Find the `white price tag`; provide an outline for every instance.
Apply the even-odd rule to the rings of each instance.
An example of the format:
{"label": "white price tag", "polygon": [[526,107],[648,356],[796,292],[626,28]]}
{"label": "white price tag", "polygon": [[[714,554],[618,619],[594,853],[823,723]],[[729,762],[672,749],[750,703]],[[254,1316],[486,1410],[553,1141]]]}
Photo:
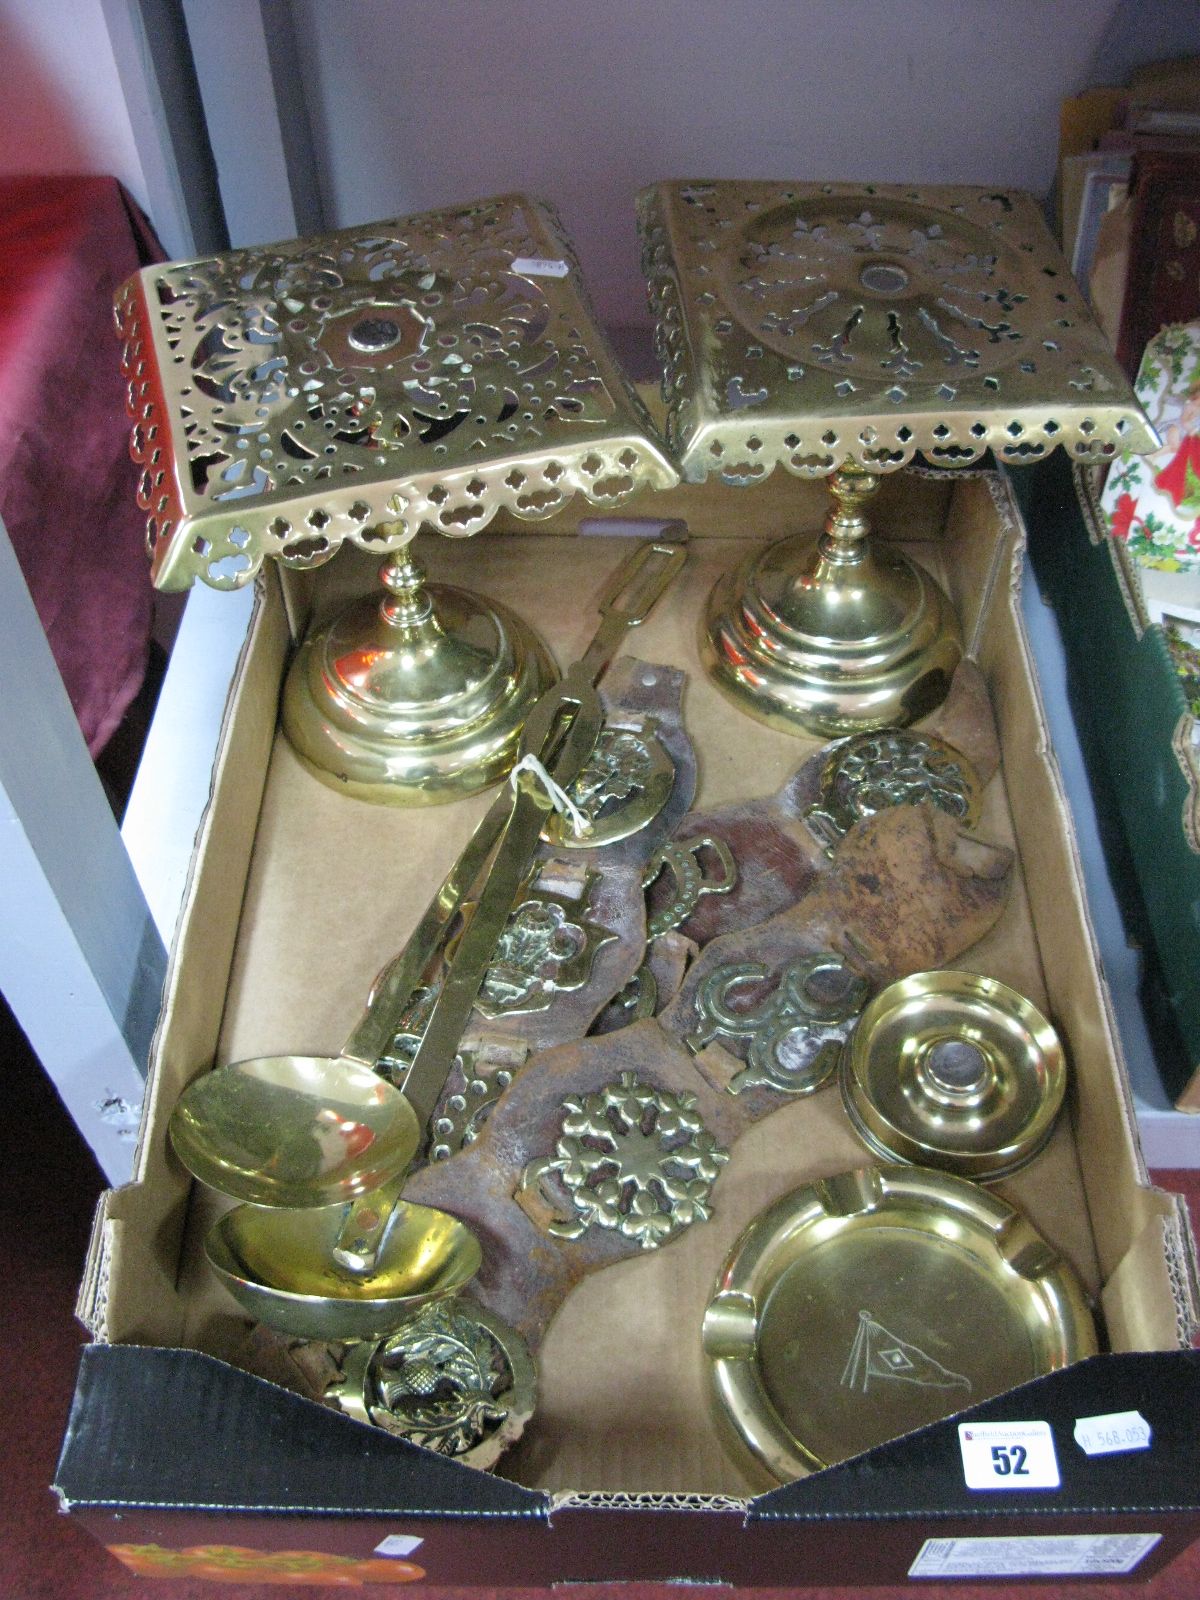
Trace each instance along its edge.
{"label": "white price tag", "polygon": [[1162,1537],[1157,1533],[1124,1534],[989,1536],[931,1539],[924,1542],[907,1575],[912,1579],[962,1579],[976,1577],[1036,1577],[1125,1574],[1133,1571]]}
{"label": "white price tag", "polygon": [[570,270],[568,262],[562,259],[544,258],[515,258],[512,263],[512,270],[521,275],[544,276],[558,278],[566,277]]}
{"label": "white price tag", "polygon": [[1138,1411],[1133,1410],[1078,1419],[1074,1427],[1074,1440],[1087,1455],[1093,1455],[1142,1450],[1149,1448],[1152,1437],[1151,1427]]}
{"label": "white price tag", "polygon": [[958,1431],[965,1484],[971,1490],[996,1491],[1060,1487],[1060,1477],[1053,1437],[1049,1425],[1044,1422],[959,1424]]}
{"label": "white price tag", "polygon": [[423,1544],[424,1540],[420,1537],[404,1535],[388,1535],[374,1549],[374,1554],[387,1557],[407,1557]]}

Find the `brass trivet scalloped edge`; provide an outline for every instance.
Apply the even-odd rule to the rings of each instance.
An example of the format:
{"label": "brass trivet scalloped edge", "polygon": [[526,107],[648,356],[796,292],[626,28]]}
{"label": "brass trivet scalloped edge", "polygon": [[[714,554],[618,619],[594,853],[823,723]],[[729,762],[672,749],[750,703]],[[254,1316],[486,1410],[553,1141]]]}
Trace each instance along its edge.
{"label": "brass trivet scalloped edge", "polygon": [[604,508],[643,488],[668,488],[678,480],[641,402],[618,368],[588,309],[575,255],[553,209],[519,194],[189,262],[147,267],[124,284],[115,301],[133,430],[130,451],[142,470],[138,493],[158,588],[187,588],[197,576],[215,588],[236,588],[250,581],[268,555],[300,568],[319,565],[347,539],[379,554],[403,546],[423,524],[455,538],[475,534],[502,508],[523,519],[552,517],[576,492]]}
{"label": "brass trivet scalloped edge", "polygon": [[669,440],[688,482],[714,474],[735,485],[758,481],[780,464],[800,476],[824,476],[848,461],[873,472],[896,470],[918,454],[942,466],[966,465],[990,451],[1009,464],[1034,460],[1063,445],[1080,461],[1106,461],[1118,447],[1152,450],[1155,437],[1031,198],[1022,192],[967,187],[714,181],[659,183],[637,197],[644,261],[663,369]]}

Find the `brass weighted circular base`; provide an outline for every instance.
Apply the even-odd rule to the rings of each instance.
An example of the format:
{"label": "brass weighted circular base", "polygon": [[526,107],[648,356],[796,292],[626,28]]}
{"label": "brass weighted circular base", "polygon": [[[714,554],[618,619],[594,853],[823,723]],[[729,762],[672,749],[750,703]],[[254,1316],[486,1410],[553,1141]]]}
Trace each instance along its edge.
{"label": "brass weighted circular base", "polygon": [[878,487],[877,476],[843,469],[830,480],[836,505],[822,534],[792,537],[758,552],[715,587],[709,600],[703,643],[706,663],[718,686],[749,714],[785,731],[833,737],[881,727],[906,725],[931,712],[944,698],[962,653],[961,634],[948,599],[931,577],[894,548],[868,539],[868,524],[862,508]]}
{"label": "brass weighted circular base", "polygon": [[283,728],[293,746],[318,778],[360,799],[397,805],[433,805],[471,794],[501,779],[515,762],[521,729],[532,705],[558,675],[549,652],[533,630],[507,608],[455,587],[424,583],[421,569],[404,554],[380,570],[387,596],[358,601],[303,643],[289,671],[283,697]]}

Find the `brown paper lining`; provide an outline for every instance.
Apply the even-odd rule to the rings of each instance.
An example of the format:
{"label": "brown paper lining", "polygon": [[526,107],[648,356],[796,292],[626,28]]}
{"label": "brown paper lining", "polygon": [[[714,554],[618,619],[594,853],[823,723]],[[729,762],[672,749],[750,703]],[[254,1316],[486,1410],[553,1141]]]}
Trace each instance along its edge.
{"label": "brown paper lining", "polygon": [[[222,1202],[197,1192],[181,1255],[179,1241],[189,1183],[165,1148],[165,1118],[181,1087],[208,1064],[282,1050],[336,1054],[378,969],[391,956],[489,801],[487,797],[422,811],[370,806],[329,789],[305,770],[279,735],[267,744],[285,658],[285,613],[270,577],[237,686],[181,928],[154,1062],[155,1086],[141,1157],[141,1183],[107,1199],[95,1304],[104,1303],[103,1335],[116,1340],[181,1344],[228,1356],[242,1345],[244,1322],[203,1266],[199,1242]],[[906,475],[885,483],[880,520],[920,540],[909,548],[947,584],[990,683],[1001,732],[1004,772],[989,784],[980,834],[1020,846],[1021,867],[1005,917],[962,963],[1008,981],[1046,1009],[1066,1037],[1075,1073],[1070,1116],[1035,1164],[1000,1187],[1072,1261],[1093,1294],[1106,1282],[1105,1307],[1117,1344],[1170,1349],[1179,1338],[1162,1233],[1173,1224],[1169,1198],[1146,1188],[1105,992],[1099,979],[1066,810],[1038,703],[1014,591],[1020,533],[999,480],[977,477],[955,483]],[[699,1319],[718,1266],[740,1229],[771,1199],[811,1177],[866,1162],[832,1088],[771,1116],[742,1137],[715,1193],[716,1217],[663,1250],[619,1265],[582,1284],[560,1311],[540,1356],[542,1400],[534,1425],[502,1470],[539,1488],[744,1494],[746,1483],[718,1449],[701,1400]],[[814,748],[735,714],[699,668],[696,624],[709,588],[751,539],[818,519],[824,491],[777,475],[756,490],[687,489],[645,499],[642,515],[687,515],[693,535],[690,563],[668,597],[627,647],[645,660],[672,663],[688,672],[684,714],[701,764],[697,805],[716,806],[776,790]],[[522,528],[485,534],[463,545],[423,537],[418,550],[435,578],[475,585],[535,622],[562,663],[581,653],[596,625],[593,601],[627,544]],[[346,553],[327,569],[292,582],[289,610],[322,614],[370,586],[376,561]]]}

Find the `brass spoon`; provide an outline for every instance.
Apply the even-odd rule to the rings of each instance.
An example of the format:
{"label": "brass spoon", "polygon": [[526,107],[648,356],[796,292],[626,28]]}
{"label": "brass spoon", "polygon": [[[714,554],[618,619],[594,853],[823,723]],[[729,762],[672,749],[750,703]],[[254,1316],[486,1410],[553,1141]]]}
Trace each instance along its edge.
{"label": "brass spoon", "polygon": [[363,1040],[376,1036],[376,1024],[390,1009],[399,1020],[404,999],[396,1007],[390,986],[377,996],[336,1057],[281,1055],[238,1062],[201,1076],[183,1093],[172,1114],[168,1130],[174,1149],[189,1172],[220,1193],[260,1206],[298,1208],[332,1205],[369,1192],[407,1166],[421,1140],[421,1124],[403,1094],[375,1072],[373,1056]]}
{"label": "brass spoon", "polygon": [[[320,1203],[305,1211],[239,1206],[218,1221],[205,1242],[210,1266],[247,1312],[281,1331],[305,1338],[354,1339],[382,1337],[422,1306],[463,1289],[480,1265],[481,1248],[470,1228],[446,1213],[401,1202],[404,1179],[420,1138],[416,1136],[401,1166],[341,1217]],[[549,787],[522,771],[478,904],[459,942],[419,1048],[404,1081],[402,1100],[417,1129],[424,1129],[437,1102],[500,931],[511,908],[553,801]],[[546,754],[556,781],[572,781],[593,748],[603,715],[598,696],[590,682],[578,689],[570,675],[538,701],[527,725],[527,741]],[[392,1008],[405,962],[400,959],[383,979]],[[342,1071],[342,1057],[330,1069]]]}
{"label": "brass spoon", "polygon": [[[499,839],[485,891],[460,943],[420,1047],[400,1089],[375,1071],[438,941],[477,873],[492,813],[483,822],[428,909],[412,942],[382,976],[366,1010],[336,1058],[284,1055],[244,1060],[203,1075],[184,1091],[168,1122],[171,1141],[181,1161],[199,1180],[234,1199],[267,1207],[308,1208],[347,1202],[402,1178],[417,1151],[442,1089],[482,977],[553,802],[548,792],[522,772],[515,796],[505,795],[498,801]],[[550,763],[562,782],[571,782],[591,754],[602,718],[599,698],[590,682],[579,686],[571,673],[542,696],[528,719],[522,745]]]}
{"label": "brass spoon", "polygon": [[[440,1094],[471,1005],[461,1010],[465,979],[447,980],[439,1022],[437,1008],[401,1091],[374,1071],[419,983],[485,861],[502,836],[524,839],[535,811],[540,828],[549,810],[521,798],[532,789],[523,775],[516,797],[505,791],[492,806],[430,904],[403,952],[381,977],[364,1013],[337,1058],[285,1055],[234,1063],[199,1077],[181,1096],[169,1123],[170,1140],[184,1165],[200,1180],[232,1198],[262,1206],[300,1208],[327,1206],[369,1195],[406,1173]],[[602,622],[586,654],[536,704],[527,722],[521,749],[552,765],[559,783],[569,784],[589,755],[588,728],[600,713],[595,686],[626,630],[641,623],[685,558],[683,546],[650,542],[638,547],[613,577],[601,601]],[[461,973],[476,964],[486,931],[477,911],[471,922],[481,924]],[[363,1223],[375,1209],[375,1229],[385,1225],[390,1208],[363,1207]],[[347,1235],[344,1266],[355,1255]],[[536,836],[524,851],[526,862],[536,843]],[[498,884],[492,904],[497,906],[503,888]]]}

